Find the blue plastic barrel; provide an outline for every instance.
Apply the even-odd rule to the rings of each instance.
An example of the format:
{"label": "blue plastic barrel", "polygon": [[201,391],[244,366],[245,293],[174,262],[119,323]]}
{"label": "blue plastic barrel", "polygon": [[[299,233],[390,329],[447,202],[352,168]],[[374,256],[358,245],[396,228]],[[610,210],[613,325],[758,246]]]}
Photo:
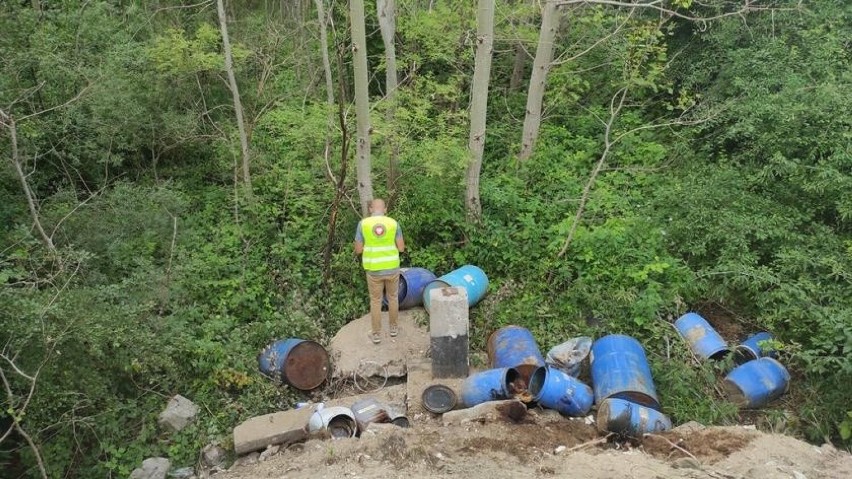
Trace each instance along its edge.
{"label": "blue plastic barrel", "polygon": [[679,318],[674,324],[679,333],[687,342],[694,353],[699,357],[705,360],[709,359],[716,360],[721,359],[730,353],[727,343],[705,319],[696,313],[687,313]]}
{"label": "blue plastic barrel", "polygon": [[464,380],[460,387],[459,401],[463,407],[471,407],[485,402],[499,400],[508,399],[512,393],[512,385],[519,377],[518,371],[512,368],[498,368],[488,370],[473,374]]}
{"label": "blue plastic barrel", "polygon": [[545,365],[545,360],[533,335],[528,329],[518,326],[507,326],[492,333],[487,342],[487,350],[490,366],[494,368],[512,367],[518,370],[528,383],[533,371],[537,368]]}
{"label": "blue plastic barrel", "polygon": [[273,379],[290,385],[301,390],[309,390],[317,388],[325,381],[329,370],[329,357],[327,351],[320,345],[313,341],[294,338],[289,338],[275,341],[262,350],[258,357],[259,369],[261,373]]}
{"label": "blue plastic barrel", "polygon": [[651,408],[659,410],[660,406],[647,359],[641,344],[634,338],[624,335],[615,334],[600,338],[592,345],[590,356],[591,375],[596,404],[600,404],[606,399],[611,397],[623,399]]}
{"label": "blue plastic barrel", "polygon": [[760,342],[768,341],[773,339],[771,334],[767,332],[759,332],[749,337],[736,347],[735,352],[735,359],[738,364],[742,364],[746,362],[766,356],[775,358],[777,355],[775,350],[771,349],[765,349],[760,346]]}
{"label": "blue plastic barrel", "polygon": [[399,309],[409,309],[421,305],[423,301],[423,292],[427,285],[436,279],[436,275],[432,272],[424,268],[405,268],[401,270],[399,296]]}
{"label": "blue plastic barrel", "polygon": [[461,287],[467,290],[469,306],[473,306],[483,299],[487,292],[489,282],[487,277],[483,270],[473,265],[465,265],[430,282],[423,290],[423,304],[426,310],[429,311],[430,298],[429,294],[432,289],[450,287]]}
{"label": "blue plastic barrel", "polygon": [[641,439],[644,434],[662,432],[672,428],[672,423],[668,416],[658,411],[623,399],[610,398],[603,401],[598,407],[596,422],[598,429],[603,432],[610,432],[633,438]]}
{"label": "blue plastic barrel", "polygon": [[591,388],[577,379],[558,369],[550,367],[538,367],[531,376],[529,384],[529,392],[534,395],[533,399],[541,406],[549,409],[553,409],[563,414],[571,416],[585,416],[592,407],[594,396]]}
{"label": "blue plastic barrel", "polygon": [[723,388],[729,400],[741,408],[758,408],[782,396],[787,390],[789,386],[790,376],[785,367],[774,358],[764,357],[743,364],[733,369],[726,377],[723,383]]}

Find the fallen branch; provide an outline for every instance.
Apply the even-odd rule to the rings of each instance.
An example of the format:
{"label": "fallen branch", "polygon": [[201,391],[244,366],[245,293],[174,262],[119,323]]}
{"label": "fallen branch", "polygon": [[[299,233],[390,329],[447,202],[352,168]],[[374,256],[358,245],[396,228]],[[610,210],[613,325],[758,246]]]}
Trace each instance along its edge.
{"label": "fallen branch", "polygon": [[702,462],[695,456],[687,450],[671,441],[667,438],[661,435],[649,433],[645,433],[643,437],[652,437],[659,438],[668,443],[671,447],[676,449],[682,452],[700,464]]}

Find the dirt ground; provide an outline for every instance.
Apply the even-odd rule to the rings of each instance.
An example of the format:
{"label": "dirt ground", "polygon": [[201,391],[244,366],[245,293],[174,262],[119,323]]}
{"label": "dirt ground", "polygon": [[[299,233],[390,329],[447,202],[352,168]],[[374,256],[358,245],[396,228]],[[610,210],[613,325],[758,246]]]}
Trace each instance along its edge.
{"label": "dirt ground", "polygon": [[212,476],[218,479],[307,478],[432,478],[459,475],[472,479],[560,477],[658,479],[662,478],[765,479],[839,479],[852,477],[852,455],[829,446],[817,447],[787,436],[764,433],[741,427],[682,427],[660,435],[648,437],[641,445],[606,438],[584,419],[568,419],[548,412],[532,412],[519,422],[472,423],[443,427],[436,418],[407,429],[385,426],[373,433],[368,430],[360,439],[314,440],[291,446],[262,462],[234,467],[229,471]]}

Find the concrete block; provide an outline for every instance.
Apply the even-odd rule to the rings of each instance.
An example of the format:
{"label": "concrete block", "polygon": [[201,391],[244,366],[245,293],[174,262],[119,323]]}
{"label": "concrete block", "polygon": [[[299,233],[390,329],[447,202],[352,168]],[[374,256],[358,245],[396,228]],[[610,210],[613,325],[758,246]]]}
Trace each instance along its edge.
{"label": "concrete block", "polygon": [[469,373],[469,313],[466,289],[453,287],[430,290],[430,328],[432,359],[432,375],[436,378],[457,378],[466,377]]}
{"label": "concrete block", "polygon": [[467,291],[463,288],[450,287],[430,290],[430,334],[432,338],[439,337],[447,337],[454,338],[460,336],[469,336],[469,313]]}
{"label": "concrete block", "polygon": [[233,431],[234,447],[236,455],[246,454],[253,451],[263,450],[268,446],[274,444],[288,444],[304,440],[308,438],[307,425],[309,420],[314,411],[313,406],[304,408],[278,412],[252,418],[235,427]]}

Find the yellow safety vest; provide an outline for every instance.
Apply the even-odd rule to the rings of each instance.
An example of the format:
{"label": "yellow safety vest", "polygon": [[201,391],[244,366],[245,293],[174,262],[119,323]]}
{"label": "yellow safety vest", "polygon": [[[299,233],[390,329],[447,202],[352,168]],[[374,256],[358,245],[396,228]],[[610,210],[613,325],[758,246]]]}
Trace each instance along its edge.
{"label": "yellow safety vest", "polygon": [[399,253],[395,241],[398,228],[398,222],[386,216],[375,216],[366,218],[361,221],[361,230],[364,241],[364,248],[362,256],[362,263],[365,270],[370,271],[379,271],[399,268],[400,264]]}

